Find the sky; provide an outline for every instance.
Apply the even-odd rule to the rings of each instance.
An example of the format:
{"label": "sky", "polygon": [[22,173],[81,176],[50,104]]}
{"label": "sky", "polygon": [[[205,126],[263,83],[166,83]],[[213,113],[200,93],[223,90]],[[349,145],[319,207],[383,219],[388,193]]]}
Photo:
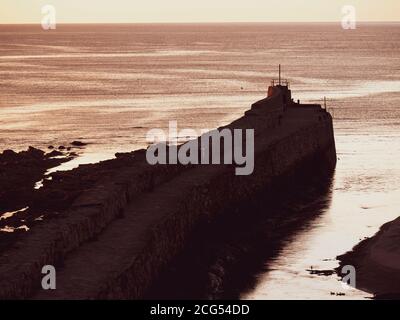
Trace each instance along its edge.
{"label": "sky", "polygon": [[357,21],[400,21],[400,0],[0,0],[0,24],[23,23],[41,23],[42,17],[41,8],[45,5],[53,5],[56,10],[57,23],[132,23],[155,22],[326,22],[331,22],[341,21],[343,16],[341,8],[345,5],[353,5],[356,10]]}

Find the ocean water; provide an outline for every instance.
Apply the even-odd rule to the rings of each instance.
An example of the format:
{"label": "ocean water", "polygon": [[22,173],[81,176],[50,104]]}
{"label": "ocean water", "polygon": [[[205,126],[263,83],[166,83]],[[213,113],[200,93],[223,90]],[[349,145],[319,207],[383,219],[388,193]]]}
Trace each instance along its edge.
{"label": "ocean water", "polygon": [[[360,24],[356,30],[343,30],[339,24],[235,24],[171,25],[59,25],[56,30],[44,31],[37,25],[0,25],[0,150],[9,149],[20,150],[31,146],[45,148],[49,145],[66,145],[75,139],[89,143],[77,159],[58,169],[67,170],[79,164],[112,158],[115,153],[146,147],[146,132],[152,128],[167,128],[169,120],[177,120],[179,128],[213,128],[227,123],[241,115],[255,101],[264,97],[271,78],[277,78],[277,65],[282,64],[284,77],[289,79],[294,98],[317,103],[327,96],[328,108],[334,117],[338,162],[334,178],[330,204],[308,227],[289,239],[278,255],[256,277],[256,286],[242,295],[242,299],[326,299],[369,298],[370,294],[357,290],[344,290],[336,276],[311,275],[306,269],[331,269],[337,266],[336,256],[349,250],[362,239],[373,235],[383,223],[395,219],[400,213],[400,48],[400,24]],[[344,292],[346,296],[333,296],[330,292]]]}

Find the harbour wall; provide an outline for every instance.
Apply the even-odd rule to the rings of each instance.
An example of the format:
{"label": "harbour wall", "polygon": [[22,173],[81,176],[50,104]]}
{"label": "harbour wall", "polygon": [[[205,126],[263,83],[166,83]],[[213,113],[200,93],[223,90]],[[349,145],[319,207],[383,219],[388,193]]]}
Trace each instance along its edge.
{"label": "harbour wall", "polygon": [[[326,165],[328,171],[336,166],[336,152],[331,115],[320,108],[291,108],[284,110],[282,92],[277,88],[270,97],[257,103],[241,118],[222,128],[250,128],[255,130],[255,166],[253,174],[246,176],[236,176],[234,165],[203,165],[199,166],[165,165],[149,166],[145,160],[145,150],[140,150],[125,156],[128,165],[115,171],[111,176],[83,193],[59,219],[46,221],[31,230],[27,236],[0,258],[0,299],[46,298],[63,299],[140,299],[157,277],[161,269],[171,262],[185,245],[185,241],[193,228],[203,218],[211,219],[227,208],[247,199],[254,193],[305,162],[310,163],[317,161]],[[119,224],[129,225],[134,220],[141,226],[131,235],[132,246],[120,254],[129,257],[111,272],[105,273],[100,282],[85,291],[79,289],[79,283],[69,285],[77,289],[61,288],[52,292],[43,292],[40,287],[42,266],[50,264],[65,270],[64,278],[69,279],[77,276],[68,271],[69,261],[84,248],[90,246],[93,239],[106,244],[111,241],[104,235],[108,228],[117,228]],[[159,210],[140,209],[165,196],[164,188],[171,191],[166,205]],[[90,254],[97,256],[94,248]],[[149,199],[144,203],[138,200]]]}

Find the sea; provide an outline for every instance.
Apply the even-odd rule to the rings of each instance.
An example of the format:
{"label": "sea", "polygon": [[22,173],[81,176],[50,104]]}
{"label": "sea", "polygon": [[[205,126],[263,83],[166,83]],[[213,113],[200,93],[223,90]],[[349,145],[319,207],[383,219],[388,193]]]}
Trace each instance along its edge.
{"label": "sea", "polygon": [[[23,150],[31,146],[46,149],[50,146],[66,146],[76,140],[88,143],[75,160],[63,164],[54,170],[69,170],[79,165],[113,158],[116,152],[127,152],[147,146],[146,133],[153,128],[167,129],[169,121],[177,121],[178,128],[211,129],[226,124],[239,117],[256,101],[265,97],[271,80],[278,77],[278,64],[282,65],[282,77],[288,79],[295,101],[322,103],[326,96],[328,111],[333,115],[338,162],[332,184],[329,205],[321,209],[320,215],[284,243],[275,257],[253,276],[256,280],[251,288],[241,294],[240,299],[371,299],[370,293],[343,287],[336,274],[322,275],[310,273],[309,269],[330,270],[338,266],[337,256],[350,250],[363,239],[373,236],[383,224],[398,217],[400,211],[400,23],[360,23],[355,30],[344,30],[339,23],[236,23],[222,24],[153,24],[57,25],[56,30],[42,30],[41,25],[0,25],[0,152],[6,149]],[[178,137],[183,141],[189,137]]]}

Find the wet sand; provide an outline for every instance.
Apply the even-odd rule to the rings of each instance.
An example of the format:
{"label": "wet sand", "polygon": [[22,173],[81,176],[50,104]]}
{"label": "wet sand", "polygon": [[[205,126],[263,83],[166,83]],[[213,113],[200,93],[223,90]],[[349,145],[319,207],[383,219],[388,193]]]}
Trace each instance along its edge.
{"label": "wet sand", "polygon": [[356,287],[361,290],[369,292],[373,294],[375,299],[400,299],[400,218],[399,218],[382,226],[379,232],[371,238],[366,239],[360,243],[351,251],[338,257],[341,267],[345,265],[353,265],[356,270]]}

